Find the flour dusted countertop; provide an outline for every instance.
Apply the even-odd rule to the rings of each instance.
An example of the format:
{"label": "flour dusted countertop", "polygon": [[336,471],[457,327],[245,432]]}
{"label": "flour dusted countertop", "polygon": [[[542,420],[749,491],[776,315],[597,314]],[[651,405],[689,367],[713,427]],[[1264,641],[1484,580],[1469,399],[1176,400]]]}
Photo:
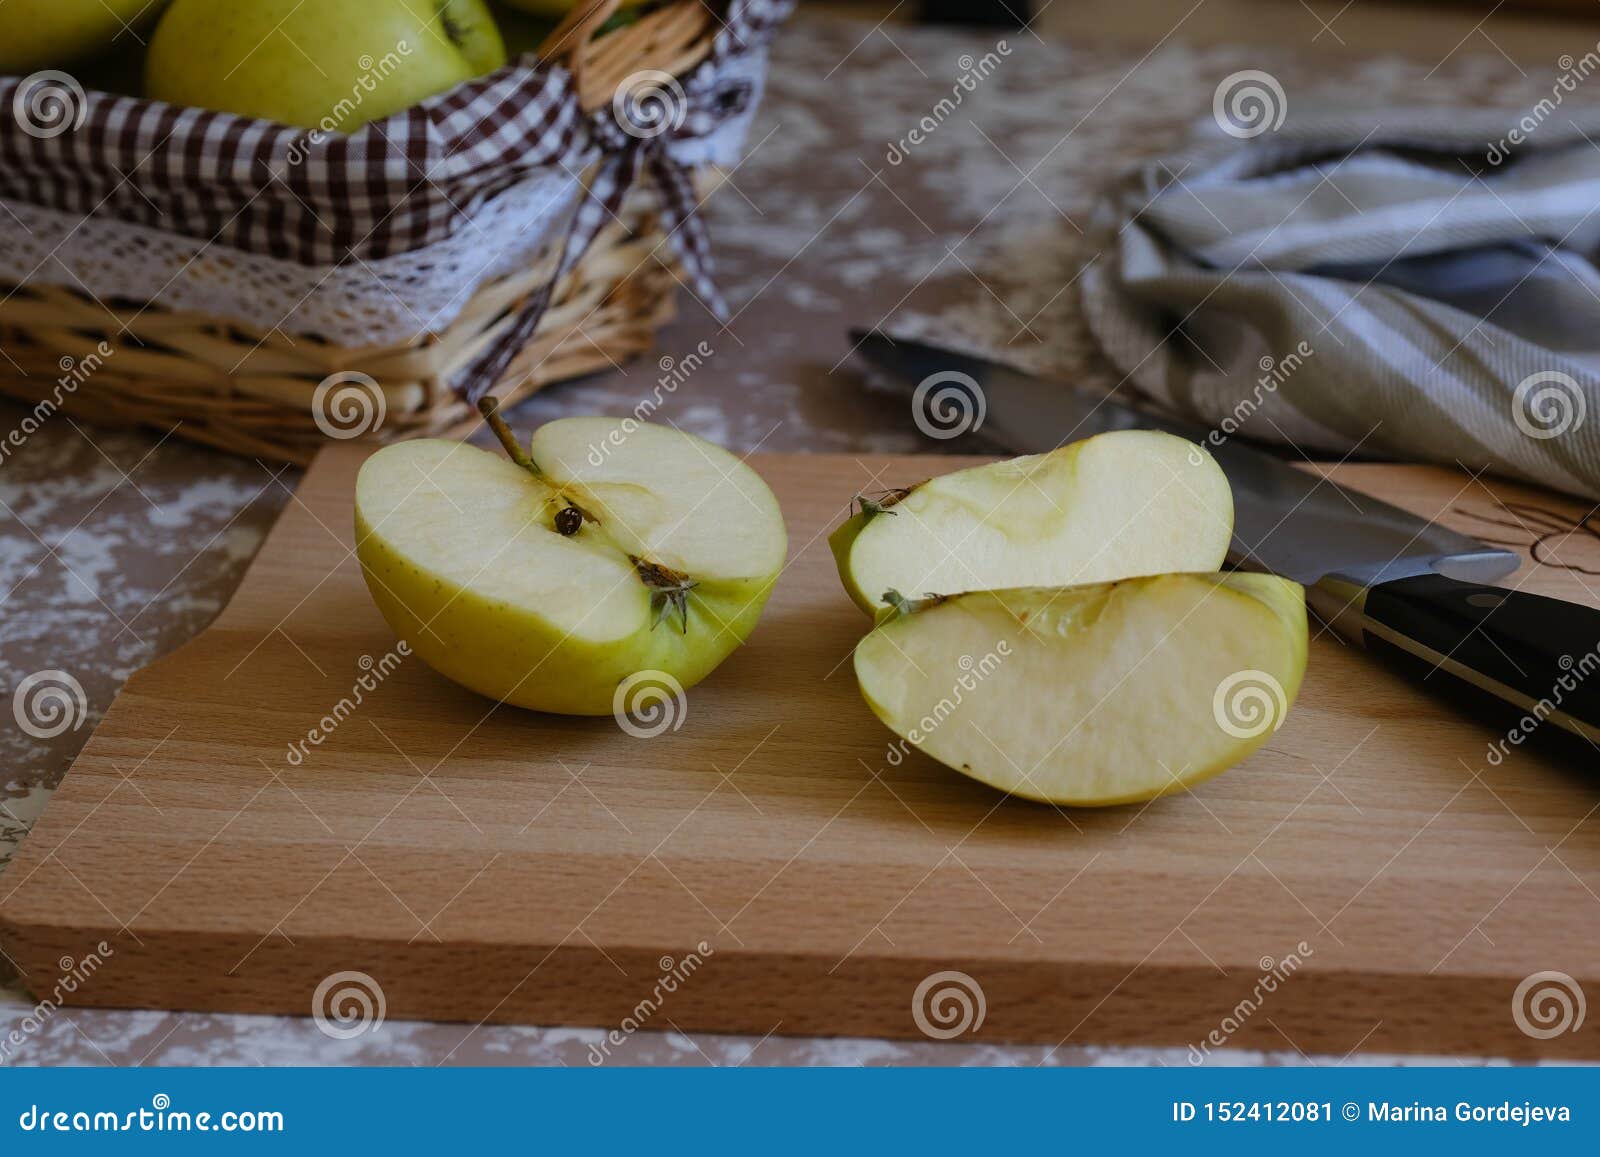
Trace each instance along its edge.
{"label": "flour dusted countertop", "polygon": [[[725,331],[688,294],[653,356],[616,372],[550,389],[519,408],[518,427],[580,412],[626,413],[659,396],[654,416],[738,450],[903,451],[923,447],[897,394],[862,390],[845,329],[891,321],[902,330],[1000,351],[1017,361],[1108,389],[1118,382],[1088,342],[1076,296],[1076,274],[1094,256],[1083,237],[1098,187],[1125,164],[1171,150],[1194,118],[1208,117],[1217,82],[1240,69],[1265,69],[1290,80],[1291,103],[1354,93],[1375,105],[1493,99],[1514,108],[1549,89],[1499,56],[1453,55],[1442,64],[1391,59],[1310,68],[1291,55],[1259,49],[1194,49],[1170,39],[1154,50],[1046,45],[1027,32],[960,34],[799,18],[778,39],[769,91],[747,157],[709,207],[721,287],[736,313]],[[38,672],[65,671],[82,687],[88,712],[78,727],[37,737],[9,724],[0,737],[0,864],[8,858],[129,673],[184,643],[218,613],[298,480],[296,470],[213,453],[159,432],[90,426],[58,414],[0,456],[0,581],[5,591],[0,677],[10,690]],[[69,1009],[38,1013],[13,975],[0,993],[0,1032],[21,1032],[0,1064],[587,1064],[603,1030],[389,1022],[352,1039],[331,1039],[310,1019]],[[642,1030],[612,1053],[625,1064],[1188,1064],[1188,1051],[984,1046],[787,1038],[778,1033],[758,1040]],[[1220,1063],[1302,1063],[1291,1041],[1281,1053],[1218,1052]],[[0,402],[0,434],[32,427],[23,406]],[[14,885],[0,867],[0,896]]]}

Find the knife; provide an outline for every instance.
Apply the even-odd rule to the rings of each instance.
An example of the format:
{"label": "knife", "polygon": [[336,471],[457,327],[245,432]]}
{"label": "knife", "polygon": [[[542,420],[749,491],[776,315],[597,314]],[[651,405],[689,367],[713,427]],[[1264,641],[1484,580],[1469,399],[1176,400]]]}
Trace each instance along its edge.
{"label": "knife", "polygon": [[[912,340],[852,329],[851,335],[865,359],[905,386],[937,380],[939,392],[917,391],[923,405],[951,405],[951,389],[964,392],[976,433],[1016,453],[1042,453],[1070,441],[1116,429],[1160,429],[1206,446],[1232,485],[1235,520],[1230,556],[1238,566],[1262,569],[1303,584],[1311,608],[1329,625],[1430,689],[1463,694],[1476,705],[1487,698],[1511,706],[1517,744],[1543,720],[1600,746],[1600,679],[1584,680],[1600,663],[1600,610],[1489,584],[1515,571],[1523,559],[1514,552],[1490,546],[1292,465],[1213,428],[1135,409],[1108,397],[1027,374],[1010,366]],[[942,428],[950,411],[925,413],[921,428]]]}

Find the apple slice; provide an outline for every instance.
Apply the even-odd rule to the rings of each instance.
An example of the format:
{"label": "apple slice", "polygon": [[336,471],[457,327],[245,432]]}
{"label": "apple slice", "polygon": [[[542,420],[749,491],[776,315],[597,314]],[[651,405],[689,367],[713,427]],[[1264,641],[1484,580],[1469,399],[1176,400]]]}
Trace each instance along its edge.
{"label": "apple slice", "polygon": [[1236,573],[1165,575],[1059,589],[1012,589],[896,603],[855,649],[854,666],[863,695],[877,716],[904,740],[890,748],[889,760],[897,764],[909,745],[982,782],[1029,799],[1090,807],[1142,800],[1198,783],[1246,757],[1277,728],[1298,691],[1307,658],[1307,626],[1302,587],[1274,576]]}
{"label": "apple slice", "polygon": [[841,578],[851,598],[871,614],[884,605],[883,593],[893,588],[908,595],[1030,586],[1060,586],[1179,571],[1215,571],[1224,560],[1232,532],[1233,498],[1224,474],[1204,449],[1182,438],[1156,431],[1113,431],[1046,452],[962,470],[875,498],[858,498],[861,509],[829,537]]}
{"label": "apple slice", "polygon": [[584,715],[611,714],[619,683],[647,670],[687,688],[705,677],[752,631],[783,564],[787,539],[777,501],[761,478],[737,457],[692,435],[628,419],[593,417],[560,419],[537,429],[525,453],[490,405],[485,411],[513,460],[457,442],[427,439],[388,445],[364,462],[356,486],[357,553],[372,595],[388,624],[423,660],[450,679],[494,699],[544,711]]}

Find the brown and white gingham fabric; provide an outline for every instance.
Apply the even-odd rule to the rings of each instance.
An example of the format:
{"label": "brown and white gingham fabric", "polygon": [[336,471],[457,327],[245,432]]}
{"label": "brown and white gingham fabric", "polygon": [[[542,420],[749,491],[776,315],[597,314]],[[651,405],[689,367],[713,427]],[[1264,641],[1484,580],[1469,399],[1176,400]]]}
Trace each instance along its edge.
{"label": "brown and white gingham fabric", "polygon": [[[576,171],[601,148],[592,120],[582,113],[569,74],[559,67],[524,67],[520,61],[346,135],[316,132],[221,113],[102,93],[62,90],[70,123],[61,131],[40,131],[24,113],[44,85],[62,86],[60,73],[0,78],[0,195],[67,212],[115,218],[246,251],[317,266],[394,256],[437,242],[465,224],[475,208],[542,168],[558,164]],[[763,47],[793,0],[731,0],[707,65]]]}
{"label": "brown and white gingham fabric", "polygon": [[543,166],[579,163],[591,143],[567,72],[508,67],[346,135],[315,132],[227,114],[96,92],[82,95],[81,124],[51,136],[28,131],[16,109],[31,98],[30,78],[0,78],[0,103],[11,115],[0,116],[0,195],[71,213],[109,217],[307,265],[332,265],[354,258],[371,260],[409,251],[443,239],[479,205]]}

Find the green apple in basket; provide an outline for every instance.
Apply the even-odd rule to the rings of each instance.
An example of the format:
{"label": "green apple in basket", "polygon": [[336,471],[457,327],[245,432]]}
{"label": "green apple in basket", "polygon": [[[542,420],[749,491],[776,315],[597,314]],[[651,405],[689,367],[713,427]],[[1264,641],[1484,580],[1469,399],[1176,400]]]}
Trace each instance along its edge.
{"label": "green apple in basket", "polygon": [[364,462],[356,486],[357,553],[372,596],[387,622],[423,660],[452,680],[494,699],[543,711],[582,715],[613,714],[620,685],[644,671],[659,683],[687,688],[705,677],[752,632],[784,562],[787,535],[775,497],[754,470],[723,449],[683,432],[628,419],[566,418],[539,427],[525,451],[490,406],[486,411],[507,456],[455,442],[425,438],[388,445]]}
{"label": "green apple in basket", "polygon": [[346,132],[404,109],[506,63],[504,43],[483,0],[233,0],[174,0],[154,31],[146,66],[146,96],[169,103],[218,110],[309,128]]}
{"label": "green apple in basket", "polygon": [[167,0],[3,0],[0,4],[0,73],[20,74],[46,68],[62,69],[86,57],[99,56],[113,49],[131,54],[137,51],[141,43],[140,35],[154,20]]}

